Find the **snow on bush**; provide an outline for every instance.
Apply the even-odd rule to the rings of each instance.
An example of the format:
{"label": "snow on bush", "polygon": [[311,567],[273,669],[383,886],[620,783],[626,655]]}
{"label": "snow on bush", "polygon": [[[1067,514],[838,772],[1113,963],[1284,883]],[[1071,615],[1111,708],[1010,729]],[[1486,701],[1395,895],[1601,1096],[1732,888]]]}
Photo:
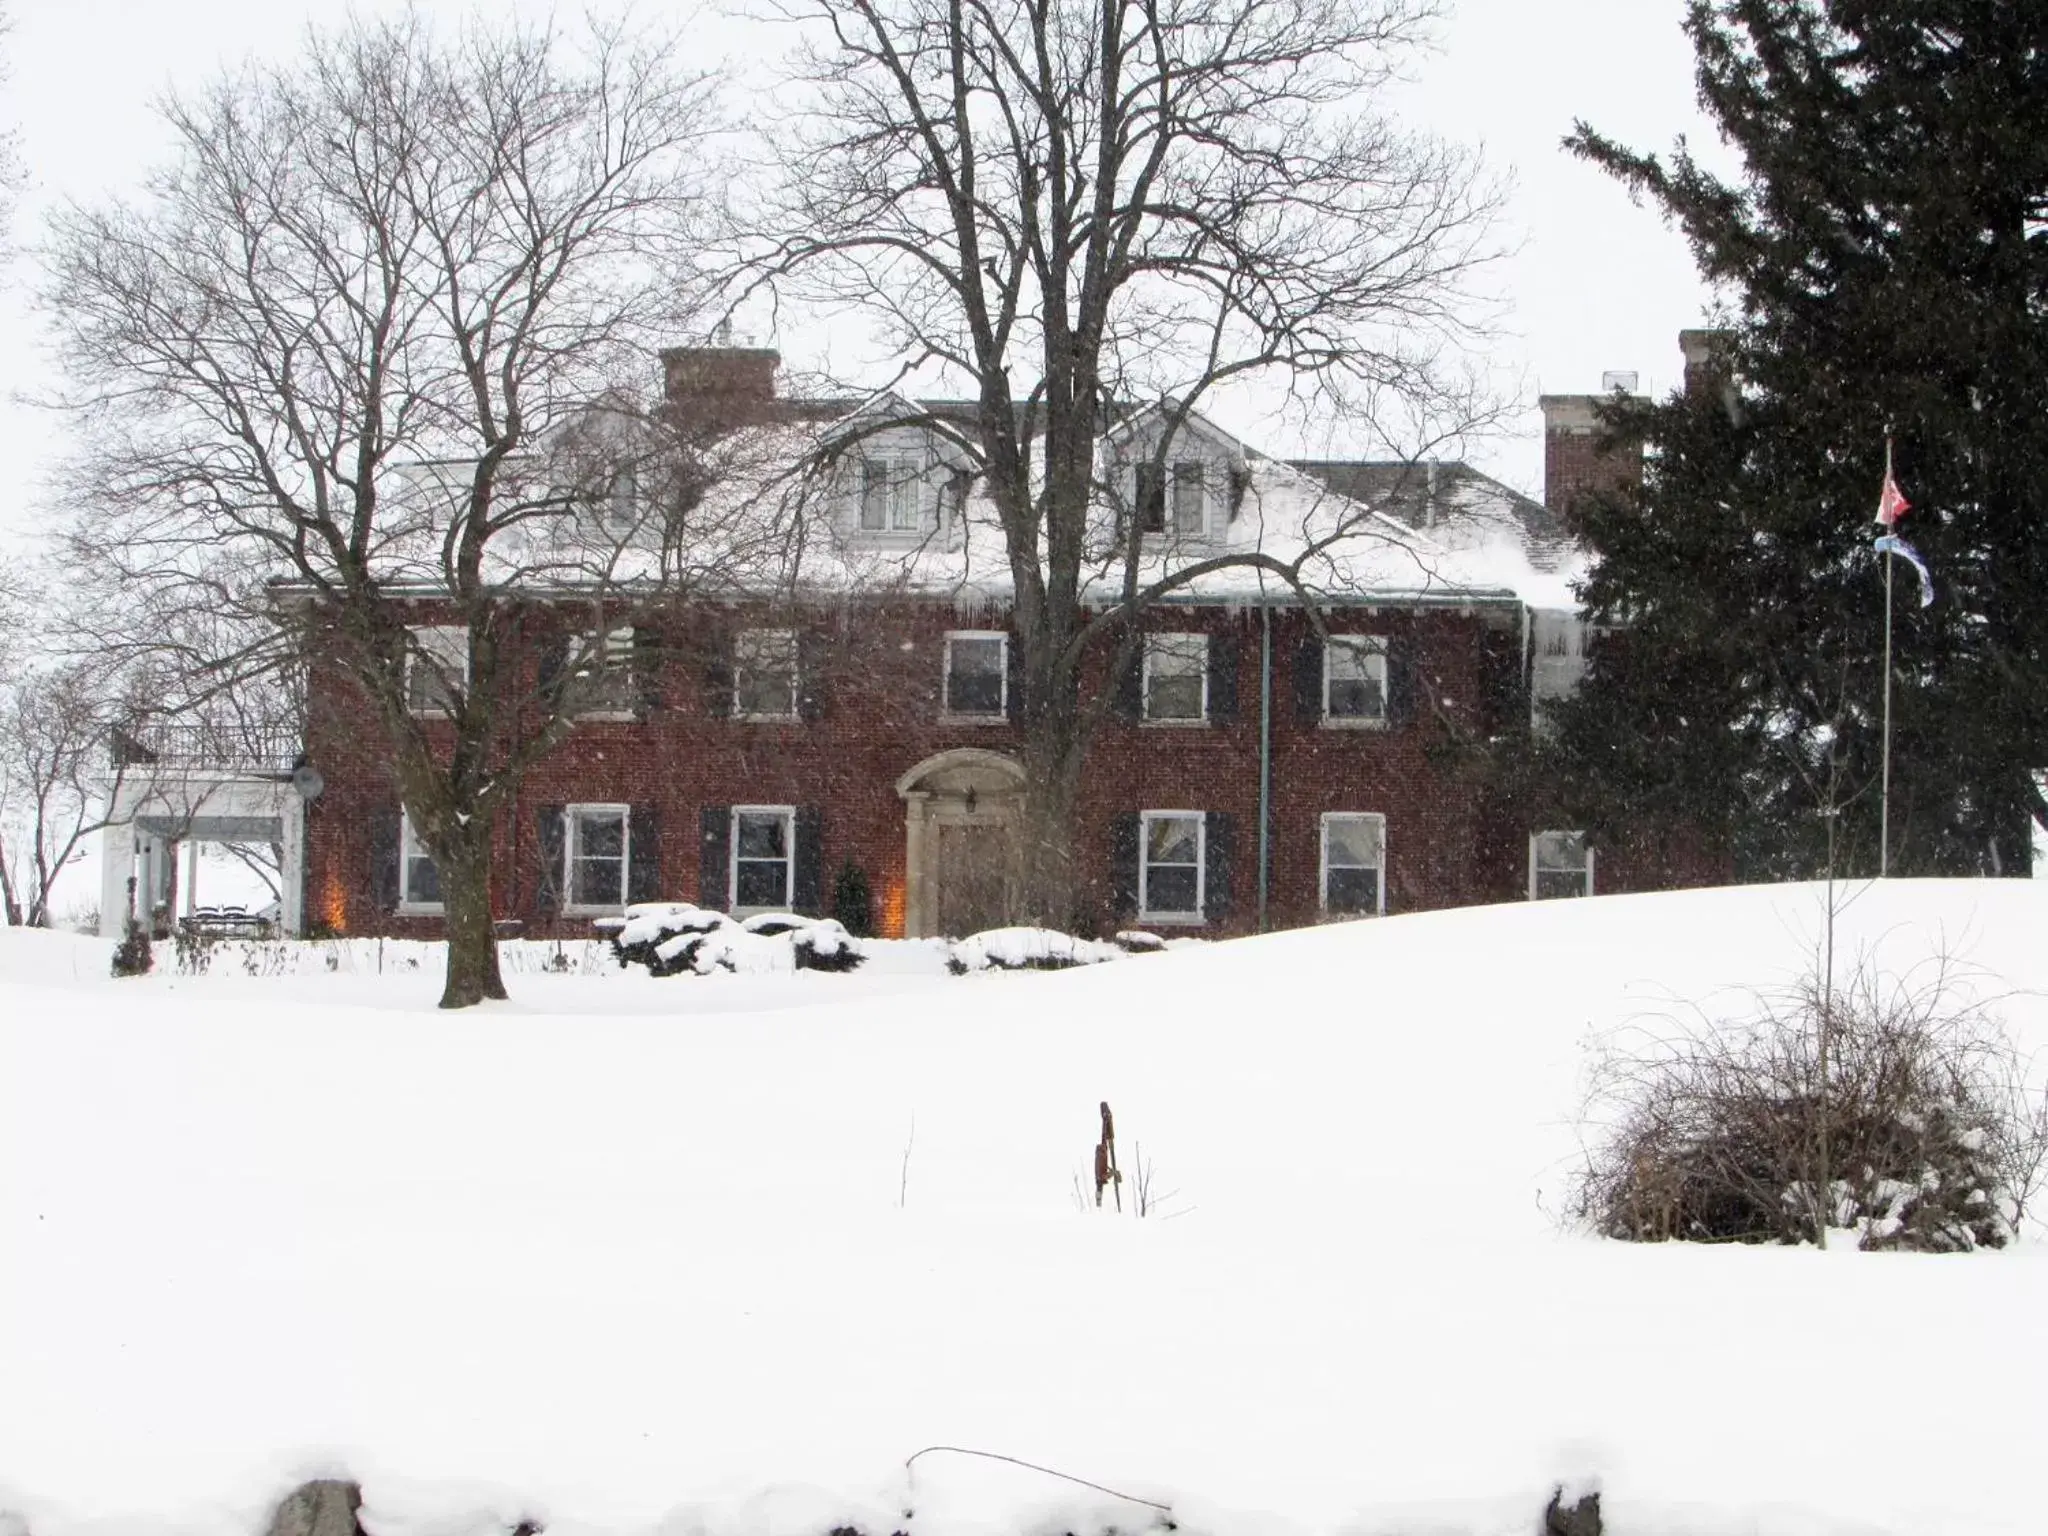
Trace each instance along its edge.
{"label": "snow on bush", "polygon": [[1855,1231],[1860,1248],[1952,1252],[2005,1245],[2019,1225],[2048,1156],[2048,1106],[2017,1047],[1995,1019],[1961,996],[1949,963],[1936,959],[1920,979],[1888,980],[1866,965],[1832,990],[1810,975],[1785,994],[1758,996],[1753,1018],[1723,1027],[1701,1019],[1660,1037],[1638,1029],[1610,1042],[1595,1070],[1595,1103],[1605,1108],[1612,1129],[1589,1159],[1579,1190],[1580,1214],[1604,1235],[1631,1241],[1683,1240],[1798,1243],[1816,1241],[1820,1225]]}
{"label": "snow on bush", "polygon": [[684,903],[648,903],[629,907],[622,919],[599,919],[598,930],[607,934],[620,963],[645,965],[653,976],[706,975],[716,971],[750,974],[812,970],[843,972],[858,968],[867,957],[863,946],[836,920],[807,918],[789,913],[765,913],[738,922],[725,913]]}
{"label": "snow on bush", "polygon": [[990,969],[1015,970],[1058,970],[1122,958],[1126,951],[1115,944],[1079,938],[1055,930],[1020,926],[983,931],[954,942],[949,950],[948,969],[955,975]]}

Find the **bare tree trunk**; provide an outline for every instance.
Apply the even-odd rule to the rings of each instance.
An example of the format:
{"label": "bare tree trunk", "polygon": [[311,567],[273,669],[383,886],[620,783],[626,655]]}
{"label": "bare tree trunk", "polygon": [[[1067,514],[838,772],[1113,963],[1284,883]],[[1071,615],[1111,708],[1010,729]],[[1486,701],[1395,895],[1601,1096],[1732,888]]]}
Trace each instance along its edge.
{"label": "bare tree trunk", "polygon": [[[1080,776],[1085,744],[1076,719],[1042,718],[1040,728],[1027,737],[1022,752],[1025,781],[1018,840],[1017,920],[1069,932],[1077,927],[1083,880],[1075,864],[1076,832]],[[1071,712],[1055,708],[1046,712],[1049,717]]]}
{"label": "bare tree trunk", "polygon": [[446,976],[440,1007],[450,1009],[468,1007],[486,1000],[503,1000],[507,995],[501,975],[490,887],[489,831],[467,833],[436,853],[443,906],[447,948]]}

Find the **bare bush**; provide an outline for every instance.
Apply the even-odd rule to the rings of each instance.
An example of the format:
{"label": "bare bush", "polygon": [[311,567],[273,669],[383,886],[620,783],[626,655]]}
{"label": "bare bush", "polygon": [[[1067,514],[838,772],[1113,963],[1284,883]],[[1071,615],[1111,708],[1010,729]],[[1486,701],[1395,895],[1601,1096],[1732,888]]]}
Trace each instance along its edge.
{"label": "bare bush", "polygon": [[2020,1226],[2048,1155],[2048,1108],[2026,1057],[1946,956],[1902,978],[1883,974],[1867,961],[1836,988],[1812,974],[1779,994],[1757,994],[1748,1019],[1718,1024],[1699,1015],[1662,1037],[1639,1030],[1607,1043],[1594,1068],[1591,1116],[1607,1128],[1579,1180],[1577,1214],[1605,1236],[1621,1239],[1799,1243],[1820,1240],[1822,1223],[1855,1231],[1861,1248],[1950,1252],[2002,1246]]}

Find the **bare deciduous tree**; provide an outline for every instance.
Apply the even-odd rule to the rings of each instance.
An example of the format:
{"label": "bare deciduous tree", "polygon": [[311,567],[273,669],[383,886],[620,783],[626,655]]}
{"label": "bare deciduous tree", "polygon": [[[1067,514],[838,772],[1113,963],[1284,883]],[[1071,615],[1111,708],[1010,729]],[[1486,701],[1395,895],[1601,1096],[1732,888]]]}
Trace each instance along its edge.
{"label": "bare deciduous tree", "polygon": [[[710,82],[677,66],[675,42],[638,40],[615,25],[468,28],[443,36],[416,15],[312,37],[294,65],[249,67],[163,109],[179,152],[136,202],[63,211],[49,237],[47,306],[63,348],[85,446],[75,466],[75,557],[102,570],[160,633],[178,635],[186,685],[195,691],[311,658],[359,688],[386,739],[413,830],[437,865],[449,942],[444,1007],[503,996],[491,909],[493,832],[528,767],[558,744],[591,687],[609,687],[604,636],[721,559],[716,538],[686,527],[714,453],[628,385],[655,376],[654,351],[684,327],[709,167]],[[554,685],[537,691],[530,657],[550,624],[533,594],[573,592],[587,614]],[[458,644],[426,644],[421,624],[453,627]],[[617,496],[620,461],[637,464],[628,496]]]}
{"label": "bare deciduous tree", "polygon": [[102,829],[126,768],[110,762],[107,748],[109,727],[125,706],[105,669],[85,662],[22,672],[0,694],[0,900],[9,926],[49,927],[53,885],[88,836]]}
{"label": "bare deciduous tree", "polygon": [[971,395],[970,420],[927,423],[962,439],[998,517],[1015,595],[1026,777],[1019,917],[1064,925],[1074,911],[1073,814],[1086,747],[1107,703],[1082,697],[1081,660],[1094,644],[1115,641],[1124,667],[1140,644],[1135,619],[1146,606],[1220,568],[1255,568],[1305,596],[1318,547],[1196,552],[1162,561],[1143,547],[1135,516],[1106,557],[1089,519],[1107,493],[1097,447],[1105,425],[1137,404],[1158,404],[1164,427],[1147,445],[1157,477],[1183,423],[1221,387],[1278,378],[1299,402],[1346,417],[1358,433],[1403,447],[1470,426],[1482,408],[1454,354],[1471,314],[1464,280],[1482,257],[1494,199],[1467,155],[1399,129],[1379,113],[1380,89],[1429,19],[1429,4],[1403,0],[768,0],[773,13],[811,26],[791,118],[774,136],[785,166],[781,201],[762,215],[761,282],[839,311],[877,318],[884,341],[912,360],[934,360]]}

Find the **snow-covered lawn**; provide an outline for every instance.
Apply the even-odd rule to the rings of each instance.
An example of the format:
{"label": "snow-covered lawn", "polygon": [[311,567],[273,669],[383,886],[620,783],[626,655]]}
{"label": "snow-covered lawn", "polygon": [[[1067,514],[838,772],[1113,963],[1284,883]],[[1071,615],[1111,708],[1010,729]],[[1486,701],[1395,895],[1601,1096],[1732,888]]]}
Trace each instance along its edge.
{"label": "snow-covered lawn", "polygon": [[[1527,1535],[1554,1483],[1598,1483],[1617,1536],[2039,1532],[2048,1503],[2048,1243],[1962,1258],[1612,1245],[1560,1232],[1588,1040],[1684,1000],[1791,978],[1819,931],[1818,891],[1791,887],[1466,910],[1184,949],[1065,972],[950,977],[908,945],[857,973],[652,979],[638,972],[516,974],[513,1003],[457,1017],[436,1014],[433,964],[108,981],[102,942],[0,931],[0,1532],[14,1510],[36,1536],[257,1532],[273,1499],[309,1474],[360,1479],[374,1536],[483,1536],[535,1517],[555,1536],[602,1531],[820,1536],[836,1524],[921,1533],[1139,1529],[1158,1511],[1018,1467],[924,1447],[998,1451],[1168,1506],[1182,1532]],[[2048,1044],[2048,890],[2009,883],[1895,882],[1859,895],[1843,934],[1900,967],[1945,944],[1995,978],[2004,1017],[2032,1043]],[[1105,1099],[1115,1107],[1125,1168],[1151,1162],[1165,1214],[1140,1221],[1077,1203]]]}

